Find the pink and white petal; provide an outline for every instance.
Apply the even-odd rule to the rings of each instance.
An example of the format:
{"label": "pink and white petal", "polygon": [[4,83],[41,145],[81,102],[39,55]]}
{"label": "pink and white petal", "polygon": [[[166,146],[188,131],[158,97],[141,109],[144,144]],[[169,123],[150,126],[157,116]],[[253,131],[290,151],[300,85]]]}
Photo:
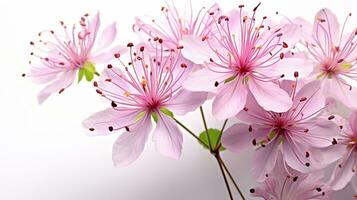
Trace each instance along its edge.
{"label": "pink and white petal", "polygon": [[297,119],[298,118],[307,118],[307,117],[311,118],[315,116],[320,113],[320,112],[325,106],[325,98],[322,93],[321,86],[319,81],[313,81],[303,86],[296,94],[294,98],[293,106],[293,110],[294,109],[301,112],[295,112],[298,113]]}
{"label": "pink and white petal", "polygon": [[194,36],[183,36],[183,38],[179,42],[182,47],[183,45],[182,54],[186,59],[190,60],[196,64],[205,64],[205,63],[210,61],[210,58],[213,58],[214,53],[210,48],[207,42],[208,41],[202,41],[202,38],[201,38]]}
{"label": "pink and white petal", "polygon": [[252,133],[249,130],[249,126],[245,124],[236,124],[225,130],[222,136],[222,142],[223,146],[227,148],[228,150],[233,152],[236,153],[240,153],[244,151],[249,149],[249,147],[253,147],[252,142],[254,138]]}
{"label": "pink and white petal", "polygon": [[[118,95],[125,95],[125,92],[133,93],[137,90],[132,86],[128,80],[128,79],[127,75],[118,68],[113,67],[112,69],[105,68],[102,72],[99,79],[98,84],[100,88],[100,89],[105,90]],[[111,81],[106,81],[109,79]]]}
{"label": "pink and white petal", "polygon": [[76,74],[76,70],[70,70],[64,72],[60,75],[57,78],[57,79],[48,85],[43,89],[40,92],[37,97],[38,99],[39,104],[41,104],[52,94],[56,92],[60,92],[61,90],[66,88],[70,86],[73,82],[75,80]]}
{"label": "pink and white petal", "polygon": [[250,91],[253,95],[260,106],[267,110],[277,112],[284,112],[290,109],[292,105],[292,101],[288,94],[276,84],[271,82],[265,82],[251,78],[248,82],[248,84]]}
{"label": "pink and white petal", "polygon": [[268,122],[266,121],[271,119],[271,115],[258,104],[251,92],[248,92],[247,100],[245,106],[246,109],[244,109],[238,113],[236,117],[240,120],[245,122],[248,123],[253,123],[262,124]]}
{"label": "pink and white petal", "polygon": [[106,48],[112,44],[116,37],[117,31],[116,24],[115,22],[111,24],[104,29],[100,37],[98,39],[95,48],[96,51],[99,51],[105,48]]}
{"label": "pink and white petal", "polygon": [[[336,16],[332,11],[326,8],[324,8],[317,12],[317,13],[315,17],[315,23],[314,21],[313,31],[315,38],[318,38],[322,44],[322,47],[330,41],[334,43],[331,45],[338,45],[338,43],[340,35],[340,25]],[[327,42],[326,38],[328,38]]]}
{"label": "pink and white petal", "polygon": [[283,157],[288,166],[303,173],[306,173],[310,171],[313,167],[311,162],[312,161],[307,158],[306,157],[306,152],[308,152],[306,146],[302,143],[297,144],[294,140],[295,139],[291,137],[287,135],[288,136],[285,136],[283,141],[282,144],[282,149]]}
{"label": "pink and white petal", "polygon": [[114,59],[114,54],[118,53],[120,54],[124,54],[127,50],[127,48],[126,47],[122,45],[117,45],[119,46],[116,46],[107,51],[92,55],[93,56],[90,56],[89,60],[95,63],[103,63],[108,62],[113,59]]}
{"label": "pink and white petal", "polygon": [[112,127],[114,131],[115,130],[122,128],[126,126],[130,127],[130,125],[134,123],[136,118],[140,112],[141,111],[136,109],[122,108],[119,107],[115,108],[109,108],[102,111],[100,111],[92,115],[83,121],[82,124],[86,129],[90,131],[89,135],[107,135],[113,132],[109,130],[109,127]]}
{"label": "pink and white petal", "polygon": [[41,84],[47,83],[56,79],[58,75],[63,71],[61,70],[54,70],[51,68],[44,66],[40,66],[42,67],[33,67],[31,70],[29,75],[34,83]]}
{"label": "pink and white petal", "polygon": [[254,159],[253,164],[254,162],[253,169],[253,173],[255,177],[256,177],[258,182],[262,182],[267,178],[266,175],[270,173],[273,169],[276,163],[278,157],[279,147],[278,140],[279,139],[275,138],[273,140],[264,147],[259,148],[256,152],[253,159]]}
{"label": "pink and white petal", "polygon": [[320,163],[322,166],[326,166],[340,159],[345,155],[348,153],[346,146],[341,144],[335,144],[337,145],[333,145],[323,148],[315,148],[311,150],[311,154],[316,162],[316,163]]}
{"label": "pink and white petal", "polygon": [[186,89],[192,91],[201,91],[210,92],[216,90],[217,88],[215,85],[216,82],[221,82],[226,79],[233,75],[226,73],[218,73],[211,70],[207,68],[203,68],[203,69],[198,70],[189,75],[187,79],[183,82],[182,86]]}
{"label": "pink and white petal", "polygon": [[212,110],[213,116],[219,120],[224,120],[234,116],[238,114],[244,107],[247,99],[248,91],[247,86],[243,84],[241,80],[239,79],[238,79],[222,86],[218,92],[213,102],[212,106]]}
{"label": "pink and white petal", "polygon": [[356,156],[357,156],[353,149],[352,150],[346,154],[346,156],[340,161],[342,162],[338,162],[330,181],[330,185],[333,190],[340,190],[344,188],[351,180],[352,178],[356,173],[355,174],[356,166]]}
{"label": "pink and white petal", "polygon": [[158,151],[160,153],[165,156],[176,159],[178,159],[181,155],[182,146],[183,138],[182,134],[173,119],[162,113],[157,113],[159,117],[156,127],[153,134],[153,140]]}
{"label": "pink and white petal", "polygon": [[167,106],[169,110],[171,110],[174,114],[183,115],[189,112],[191,112],[204,103],[207,98],[207,93],[205,92],[194,92],[183,89],[181,89],[172,99]]}
{"label": "pink and white petal", "polygon": [[357,110],[354,110],[349,117],[348,122],[352,132],[355,133],[357,133]]}
{"label": "pink and white petal", "polygon": [[357,176],[355,175],[354,175],[351,181],[352,188],[354,189],[354,192],[357,192]]}
{"label": "pink and white petal", "polygon": [[290,57],[283,57],[285,58],[281,60],[275,64],[270,68],[269,67],[269,71],[263,71],[272,76],[279,76],[284,75],[283,79],[291,80],[295,80],[294,73],[297,72],[299,73],[299,78],[305,78],[309,76],[313,70],[313,63],[306,58]]}
{"label": "pink and white petal", "polygon": [[115,142],[113,146],[112,153],[112,159],[115,166],[125,166],[130,164],[136,160],[141,154],[145,146],[148,136],[151,131],[152,127],[151,118],[150,114],[146,114],[142,119],[132,126],[130,131],[122,134]]}
{"label": "pink and white petal", "polygon": [[282,41],[289,45],[288,46],[287,50],[293,48],[297,42],[298,43],[300,41],[302,34],[302,29],[300,25],[288,22],[280,26],[281,31],[283,34],[281,37],[281,41]]}
{"label": "pink and white petal", "polygon": [[334,77],[330,79],[325,78],[321,83],[321,84],[323,88],[323,93],[324,93],[326,97],[334,97],[342,103],[348,107],[353,108],[357,108],[357,104],[355,100],[357,97],[357,89],[353,87],[351,91],[351,89],[348,83],[346,83],[342,78],[338,78]]}
{"label": "pink and white petal", "polygon": [[[313,30],[313,24],[301,17],[296,17],[298,18],[293,19],[293,23],[294,23],[300,26],[302,30],[302,34],[304,39],[308,41],[312,41],[313,40],[312,36]],[[304,42],[303,40],[302,42]]]}
{"label": "pink and white petal", "polygon": [[90,19],[88,23],[88,29],[90,33],[92,38],[93,38],[92,41],[93,43],[95,39],[101,23],[100,18],[100,13],[98,12],[97,11],[96,15],[92,16],[94,17]]}

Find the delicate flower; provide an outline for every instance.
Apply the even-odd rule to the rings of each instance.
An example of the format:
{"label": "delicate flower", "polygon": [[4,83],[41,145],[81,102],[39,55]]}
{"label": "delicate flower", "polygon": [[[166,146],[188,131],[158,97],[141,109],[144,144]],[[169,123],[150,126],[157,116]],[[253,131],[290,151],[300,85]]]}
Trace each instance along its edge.
{"label": "delicate flower", "polygon": [[294,71],[298,71],[302,74],[308,74],[310,70],[310,65],[303,59],[295,57],[288,53],[298,40],[301,32],[299,26],[291,23],[280,25],[274,25],[266,24],[267,17],[263,17],[262,22],[257,22],[255,15],[259,5],[254,8],[252,16],[248,17],[243,10],[243,6],[240,6],[240,10],[233,10],[226,16],[221,16],[216,22],[217,30],[217,34],[210,39],[203,41],[194,37],[185,37],[182,43],[185,48],[183,50],[183,55],[195,63],[202,64],[206,63],[207,67],[194,73],[185,81],[183,86],[192,91],[218,91],[213,102],[213,115],[218,119],[225,119],[233,116],[243,109],[249,93],[253,94],[259,105],[268,110],[279,112],[283,112],[289,109],[292,104],[291,100],[286,92],[278,87],[277,80],[283,77],[291,79]]}
{"label": "delicate flower", "polygon": [[[144,33],[144,35],[149,36],[149,43],[154,51],[157,47],[155,42],[153,42],[153,38],[161,38],[163,41],[163,46],[166,51],[169,51],[173,49],[180,49],[184,48],[181,44],[182,37],[190,35],[198,37],[204,40],[212,36],[212,28],[215,28],[214,21],[214,16],[220,15],[220,9],[216,3],[207,10],[203,8],[195,15],[192,8],[192,4],[190,0],[188,9],[185,9],[185,14],[182,14],[176,7],[173,2],[170,5],[168,2],[167,7],[162,7],[161,10],[165,17],[162,21],[160,21],[153,19],[151,25],[150,23],[146,23],[139,18],[136,18],[136,22],[134,26],[134,30],[140,33]],[[191,62],[185,61],[190,68]]]}
{"label": "delicate flower", "polygon": [[346,19],[340,32],[340,25],[335,15],[330,10],[325,8],[319,11],[316,15],[313,27],[306,22],[302,22],[305,30],[309,30],[313,33],[307,34],[305,45],[308,51],[315,63],[315,69],[313,75],[313,77],[321,81],[324,92],[327,96],[335,97],[340,101],[350,107],[356,107],[357,89],[356,90],[357,82],[357,43],[356,39],[357,31],[356,27],[351,33],[345,34],[345,27],[348,17]]}
{"label": "delicate flower", "polygon": [[323,177],[323,171],[320,171],[308,174],[304,174],[294,170],[290,168],[289,171],[292,173],[286,173],[285,166],[280,154],[276,166],[273,171],[260,187],[250,189],[252,196],[256,197],[260,197],[266,200],[326,200],[330,199],[331,190],[326,184],[321,181]]}
{"label": "delicate flower", "polygon": [[[202,92],[192,92],[182,89],[181,84],[187,67],[185,63],[180,63],[175,52],[166,57],[162,57],[162,52],[158,52],[152,57],[150,53],[147,53],[144,46],[141,46],[137,52],[132,53],[132,44],[129,42],[131,60],[127,66],[120,60],[125,70],[123,71],[110,65],[102,74],[100,82],[95,84],[98,93],[111,101],[111,108],[104,110],[93,115],[84,121],[84,126],[94,133],[105,135],[116,130],[125,129],[126,131],[118,138],[113,147],[113,160],[116,165],[127,165],[136,160],[143,151],[145,143],[152,128],[151,117],[157,123],[153,135],[153,140],[158,151],[162,154],[173,158],[177,158],[181,155],[182,141],[182,135],[173,118],[173,114],[183,114],[192,111],[202,104],[206,99],[207,94]],[[158,44],[162,44],[162,40],[158,40]]]}
{"label": "delicate flower", "polygon": [[100,17],[98,12],[91,20],[86,13],[79,22],[80,27],[74,25],[70,31],[63,21],[60,22],[64,34],[58,34],[53,30],[43,31],[38,34],[40,38],[38,42],[31,41],[30,43],[38,53],[31,52],[31,55],[35,58],[40,60],[40,63],[34,65],[29,75],[33,78],[34,82],[41,84],[49,84],[39,93],[38,98],[39,103],[43,102],[53,93],[57,92],[61,93],[74,82],[77,71],[78,75],[79,81],[85,76],[88,81],[92,80],[94,75],[97,74],[95,64],[109,61],[113,58],[115,53],[123,53],[123,47],[117,46],[109,50],[106,50],[113,42],[116,36],[116,23],[113,23],[104,29],[100,37],[97,40],[97,36],[100,25]]}
{"label": "delicate flower", "polygon": [[[333,190],[339,190],[343,188],[350,182],[357,193],[357,178],[356,174],[357,166],[357,109],[350,115],[348,122],[347,119],[345,123],[342,127],[341,135],[336,142],[336,148],[334,148],[326,152],[329,156],[331,153],[336,154],[336,152],[340,152],[340,158],[332,176],[330,184]],[[343,148],[343,151],[336,151],[337,148]]]}
{"label": "delicate flower", "polygon": [[315,148],[323,148],[331,145],[337,140],[333,138],[338,134],[339,128],[332,120],[335,116],[323,117],[318,116],[325,107],[324,100],[318,82],[312,82],[300,87],[300,82],[284,81],[281,84],[281,88],[288,92],[293,102],[292,108],[285,112],[280,113],[264,110],[251,95],[248,98],[246,106],[236,117],[250,125],[241,124],[237,124],[227,129],[223,135],[222,142],[225,147],[234,152],[240,152],[250,147],[256,146],[257,150],[254,160],[253,170],[259,181],[264,180],[266,175],[274,168],[279,152],[281,152],[284,160],[288,166],[301,172],[307,172],[322,167],[317,162],[319,155],[318,153],[314,154],[312,150]]}

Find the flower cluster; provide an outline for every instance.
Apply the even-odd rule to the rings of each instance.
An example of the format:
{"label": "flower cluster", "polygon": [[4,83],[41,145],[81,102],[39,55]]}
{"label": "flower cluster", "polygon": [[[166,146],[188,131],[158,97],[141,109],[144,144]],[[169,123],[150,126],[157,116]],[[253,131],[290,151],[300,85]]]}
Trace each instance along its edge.
{"label": "flower cluster", "polygon": [[[349,13],[341,28],[337,18],[327,7],[318,11],[312,23],[302,18],[290,19],[284,17],[278,22],[269,16],[258,17],[259,4],[250,11],[243,4],[226,13],[216,4],[194,12],[190,3],[184,15],[172,2],[161,9],[163,15],[161,20],[152,19],[148,24],[144,19],[136,18],[133,30],[142,39],[135,45],[130,42],[126,46],[116,45],[110,48],[116,37],[116,23],[111,24],[98,36],[100,21],[99,13],[91,18],[86,14],[80,19],[78,28],[75,24],[70,30],[62,21],[63,35],[51,30],[39,32],[39,40],[29,42],[35,50],[31,54],[38,63],[29,62],[33,66],[29,75],[35,82],[48,85],[37,95],[40,104],[53,93],[61,93],[72,84],[77,76],[79,82],[84,76],[88,82],[99,76],[93,83],[96,92],[103,98],[108,100],[109,107],[84,120],[83,125],[90,135],[107,135],[119,131],[123,131],[113,146],[113,161],[115,165],[128,165],[137,159],[143,151],[150,134],[158,152],[165,156],[177,159],[181,156],[183,138],[179,125],[190,133],[216,157],[221,167],[229,172],[218,153],[226,149],[239,154],[250,149],[254,151],[252,171],[256,179],[263,186],[250,189],[252,196],[276,200],[329,199],[332,192],[343,189],[350,181],[357,193],[357,109],[357,78],[357,27],[347,33]],[[202,105],[211,100],[213,118],[226,121],[217,136],[210,133],[204,120],[206,142],[201,136],[197,136],[175,117],[194,111],[199,107],[204,121]],[[332,176],[323,178],[323,169],[332,165],[336,166]],[[352,110],[350,116],[337,111],[341,105]],[[97,72],[97,63],[105,63],[106,67],[101,73]],[[226,124],[231,118],[238,122],[225,129]]]}

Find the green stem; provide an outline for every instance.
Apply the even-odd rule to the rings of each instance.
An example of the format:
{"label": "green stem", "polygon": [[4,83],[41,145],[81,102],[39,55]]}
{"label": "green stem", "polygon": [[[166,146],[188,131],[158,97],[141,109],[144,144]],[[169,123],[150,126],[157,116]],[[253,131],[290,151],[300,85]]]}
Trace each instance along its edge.
{"label": "green stem", "polygon": [[215,157],[217,161],[221,171],[223,178],[225,182],[226,187],[231,200],[234,200],[233,197],[228,181],[226,175],[219,158],[219,154],[216,154]]}
{"label": "green stem", "polygon": [[239,193],[242,199],[243,200],[245,200],[245,198],[243,194],[238,185],[234,179],[232,175],[228,169],[226,165],[218,153],[217,158],[227,173],[232,182]]}
{"label": "green stem", "polygon": [[227,118],[224,122],[224,123],[221,129],[220,133],[218,137],[218,145],[217,143],[215,150],[214,148],[215,151],[219,150],[222,145],[221,140],[221,138],[223,134],[225,128],[228,121],[228,120]]}
{"label": "green stem", "polygon": [[213,148],[212,150],[212,146],[210,138],[208,131],[207,125],[204,114],[202,106],[200,106],[200,110],[202,118],[204,125],[204,126],[206,133],[208,141],[209,147],[209,149],[212,153]]}
{"label": "green stem", "polygon": [[207,148],[209,148],[201,139],[188,128],[175,118],[173,116],[173,118],[177,124],[178,124],[183,128],[189,133],[203,145]]}

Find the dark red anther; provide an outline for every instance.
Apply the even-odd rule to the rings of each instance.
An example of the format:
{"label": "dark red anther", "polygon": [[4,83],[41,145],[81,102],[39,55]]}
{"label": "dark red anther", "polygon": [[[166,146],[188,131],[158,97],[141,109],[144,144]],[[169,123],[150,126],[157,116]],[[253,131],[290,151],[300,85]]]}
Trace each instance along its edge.
{"label": "dark red anther", "polygon": [[252,132],[252,126],[250,124],[248,130],[250,132]]}
{"label": "dark red anther", "polygon": [[184,63],[182,63],[181,66],[181,68],[187,68],[187,65]]}
{"label": "dark red anther", "polygon": [[59,94],[60,94],[66,89],[64,88],[63,88],[59,90]]}
{"label": "dark red anther", "polygon": [[218,87],[219,83],[218,81],[215,81],[214,86],[217,87]]}
{"label": "dark red anther", "polygon": [[34,45],[34,42],[32,41],[30,41],[30,45]]}
{"label": "dark red anther", "polygon": [[101,90],[97,89],[96,92],[101,95],[103,94]]}
{"label": "dark red anther", "polygon": [[256,11],[261,4],[260,2],[255,8],[254,6],[253,12],[257,12]]}
{"label": "dark red anther", "polygon": [[111,82],[113,80],[109,78],[104,80],[107,82]]}
{"label": "dark red anther", "polygon": [[298,178],[298,176],[296,176],[293,178],[293,182],[296,182]]}
{"label": "dark red anther", "polygon": [[113,65],[112,67],[112,64],[108,64],[107,67],[108,69],[112,69]]}
{"label": "dark red anther", "polygon": [[338,144],[337,143],[337,141],[334,137],[332,143],[334,145]]}
{"label": "dark red anther", "polygon": [[284,53],[280,53],[279,57],[280,55],[280,59],[283,59],[284,57]]}
{"label": "dark red anther", "polygon": [[140,49],[141,52],[143,52],[145,48],[144,46],[141,46]]}
{"label": "dark red anther", "polygon": [[299,72],[297,71],[294,72],[294,77],[297,78],[299,77]]}
{"label": "dark red anther", "polygon": [[24,73],[20,76],[25,77],[27,75]]}
{"label": "dark red anther", "polygon": [[255,189],[253,188],[252,187],[249,191],[251,192],[249,193],[255,193]]}
{"label": "dark red anther", "polygon": [[89,131],[94,131],[96,129],[92,128],[89,128]]}
{"label": "dark red anther", "polygon": [[243,108],[244,111],[248,111],[248,108],[246,107]]}
{"label": "dark red anther", "polygon": [[256,146],[257,145],[256,140],[257,139],[253,139],[252,142],[253,146]]}
{"label": "dark red anther", "polygon": [[128,126],[125,126],[126,131],[129,132],[130,130]]}
{"label": "dark red anther", "polygon": [[300,97],[300,102],[306,101],[307,99],[307,97],[302,97],[301,99]]}
{"label": "dark red anther", "polygon": [[282,48],[288,48],[288,44],[284,42],[283,42],[282,46],[284,47]]}
{"label": "dark red anther", "polygon": [[114,56],[116,58],[120,58],[120,53],[115,53]]}
{"label": "dark red anther", "polygon": [[114,129],[112,126],[109,126],[108,129],[111,133]]}
{"label": "dark red anther", "polygon": [[93,84],[94,87],[98,87],[98,85],[97,81],[94,81]]}
{"label": "dark red anther", "polygon": [[163,43],[163,39],[160,38],[158,41],[161,45]]}
{"label": "dark red anther", "polygon": [[283,34],[282,33],[278,33],[277,36],[277,37],[281,37]]}
{"label": "dark red anther", "polygon": [[237,7],[242,8],[245,6],[242,4]]}
{"label": "dark red anther", "polygon": [[178,46],[177,49],[183,49],[185,47],[181,46]]}
{"label": "dark red anther", "polygon": [[127,47],[133,47],[134,45],[134,44],[130,42],[130,43],[127,44]]}
{"label": "dark red anther", "polygon": [[209,15],[211,15],[211,16],[215,14],[214,12],[210,12]]}
{"label": "dark red anther", "polygon": [[112,100],[111,105],[113,108],[117,107],[117,104],[113,101]]}
{"label": "dark red anther", "polygon": [[335,118],[335,117],[336,116],[332,115],[328,117],[328,120],[331,120]]}
{"label": "dark red anther", "polygon": [[307,159],[310,155],[310,153],[308,152],[306,152],[305,156]]}

